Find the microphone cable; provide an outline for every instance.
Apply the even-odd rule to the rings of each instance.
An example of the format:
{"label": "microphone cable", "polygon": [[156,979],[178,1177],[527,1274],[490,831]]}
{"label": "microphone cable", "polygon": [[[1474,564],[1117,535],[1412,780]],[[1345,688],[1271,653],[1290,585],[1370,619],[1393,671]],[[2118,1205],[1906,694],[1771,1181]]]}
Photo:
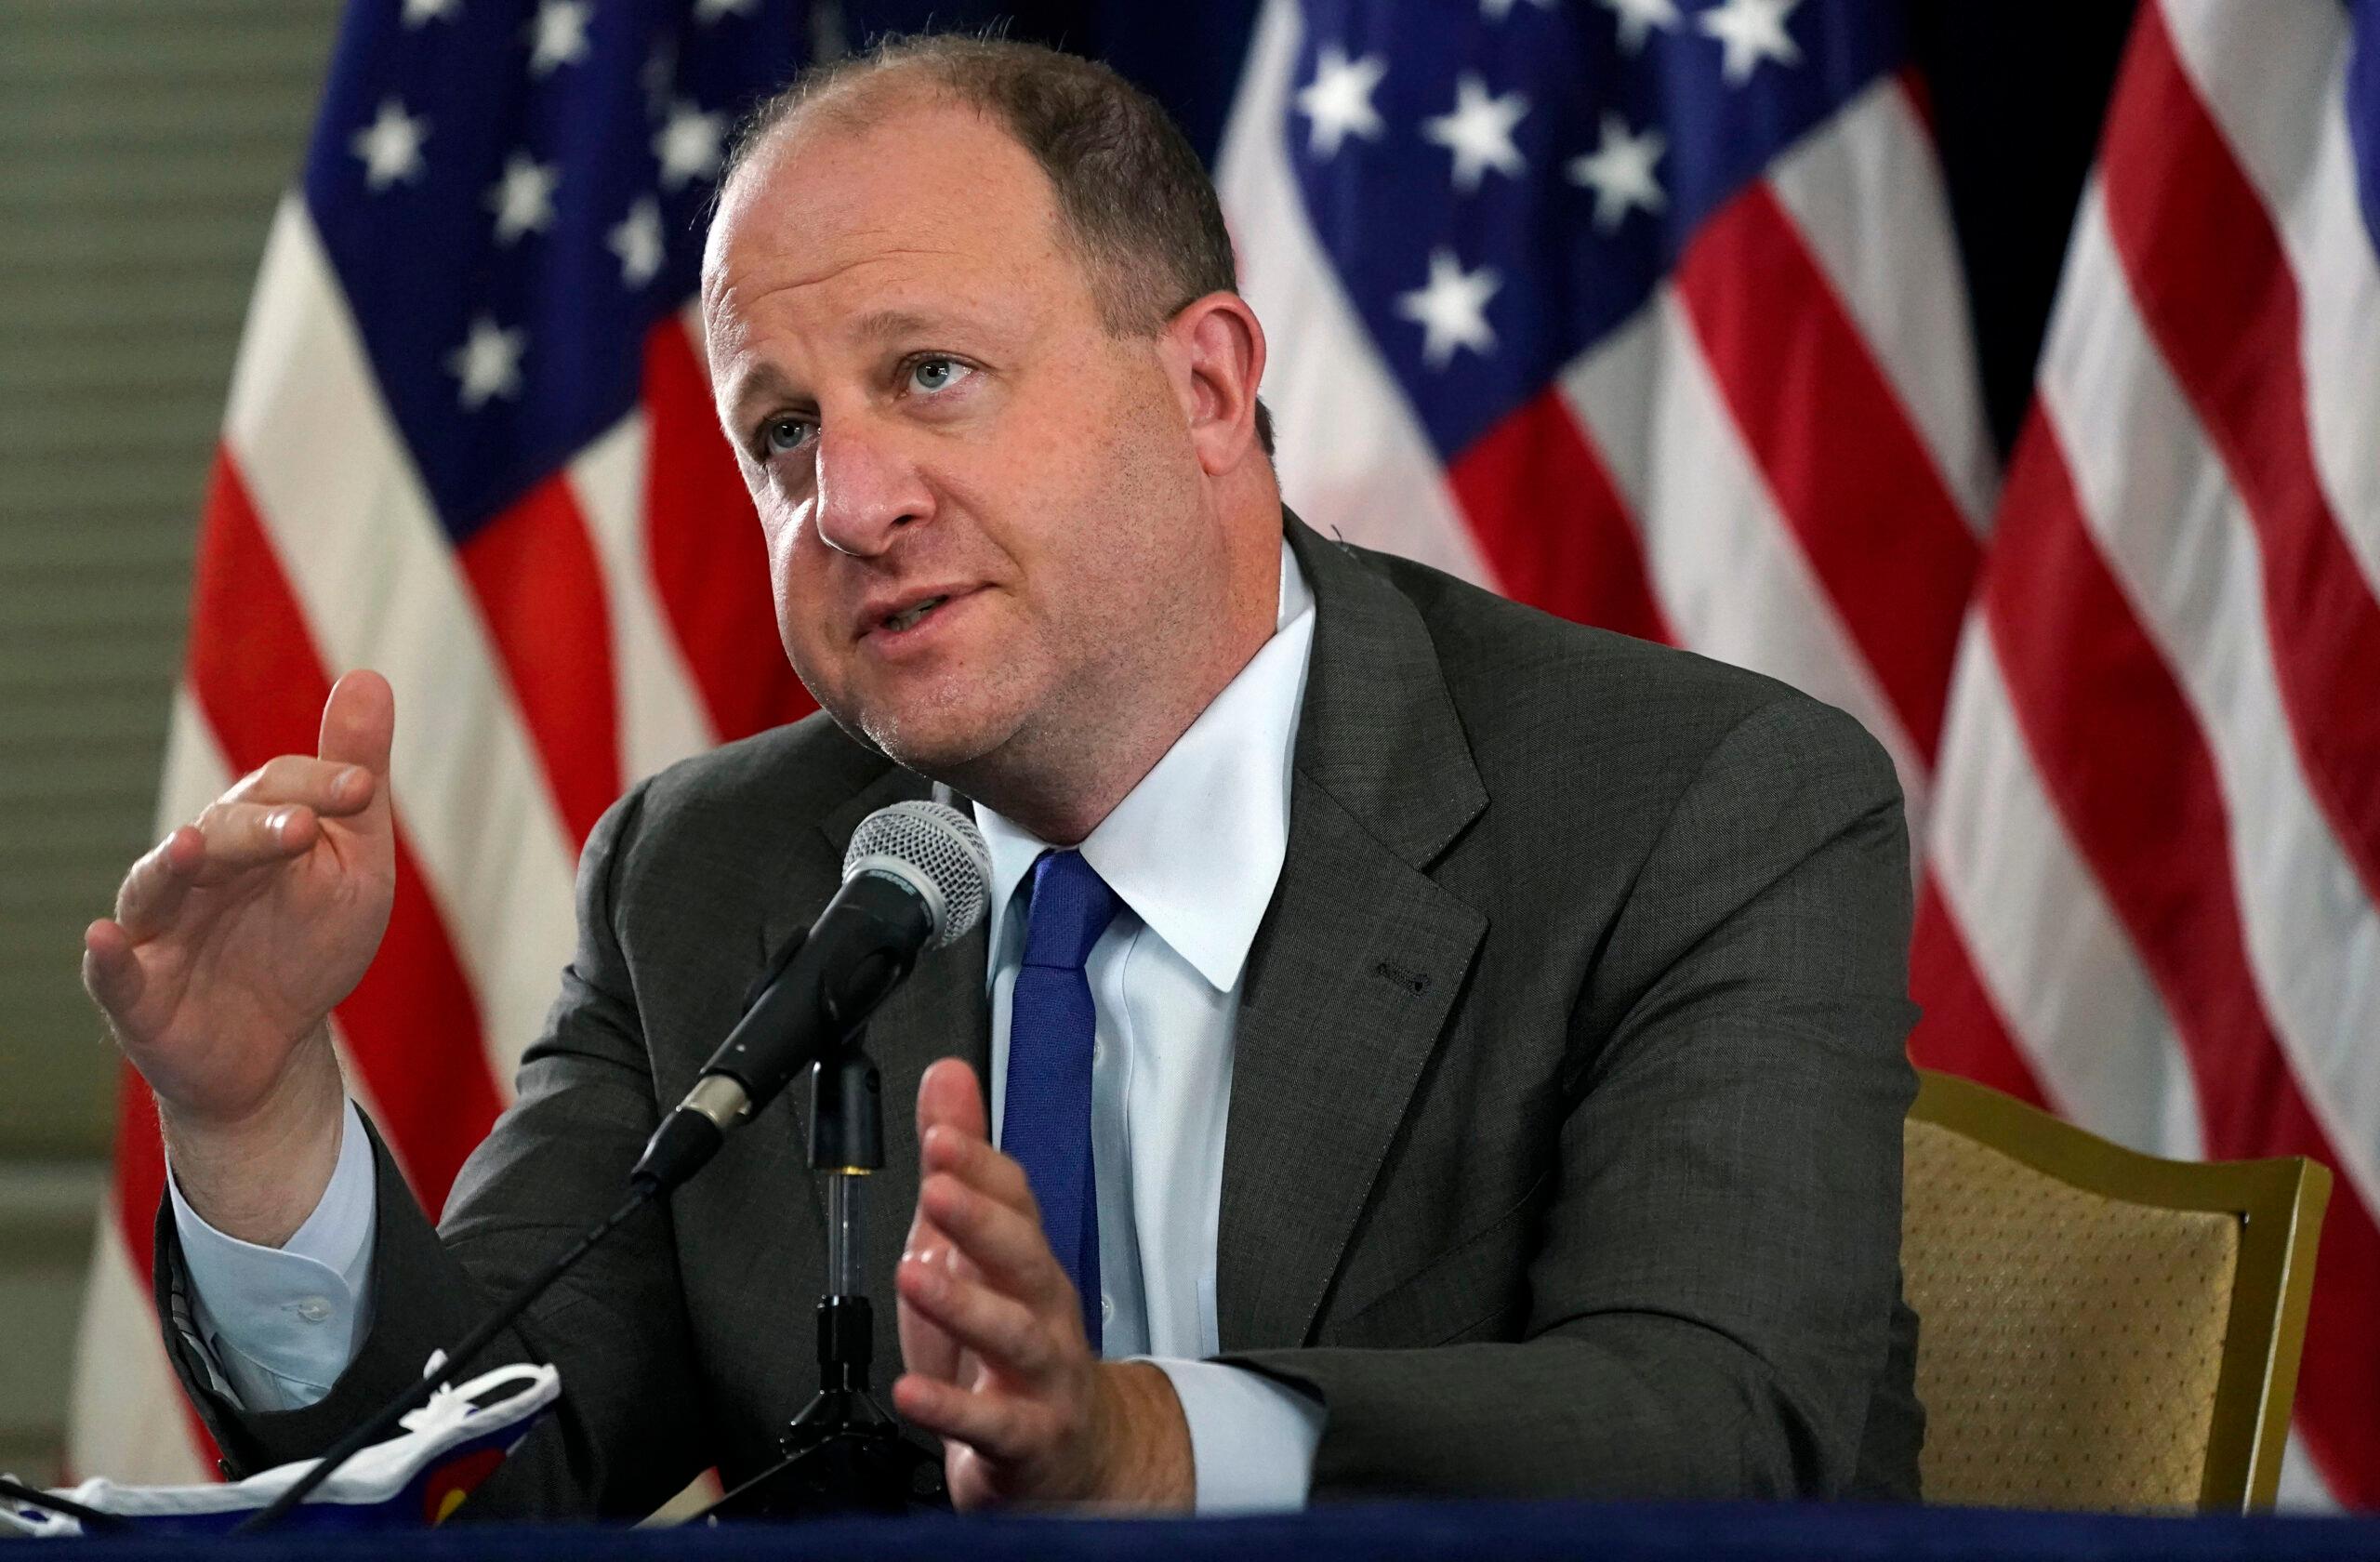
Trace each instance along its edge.
{"label": "microphone cable", "polygon": [[660,1182],[640,1178],[632,1183],[630,1194],[615,1211],[542,1268],[456,1345],[453,1353],[434,1359],[416,1381],[338,1440],[296,1482],[233,1529],[232,1534],[253,1534],[268,1529],[298,1506],[354,1455],[388,1436],[407,1414],[428,1401],[451,1372],[456,1373],[514,1323],[542,1294],[660,1191]]}

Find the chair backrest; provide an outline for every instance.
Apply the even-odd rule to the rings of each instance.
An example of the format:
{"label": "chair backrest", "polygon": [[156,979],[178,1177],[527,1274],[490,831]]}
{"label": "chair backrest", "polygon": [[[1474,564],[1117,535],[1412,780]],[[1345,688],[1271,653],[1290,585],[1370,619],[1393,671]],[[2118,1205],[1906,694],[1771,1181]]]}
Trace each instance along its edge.
{"label": "chair backrest", "polygon": [[2198,1164],[2141,1156],[1969,1080],[1925,1071],[1905,1129],[1903,1258],[1907,1295],[1922,1319],[1916,1384],[1928,1416],[1921,1472],[1927,1502],[2056,1509],[2253,1509],[2271,1506],[2294,1396],[2329,1172],[2302,1158]]}

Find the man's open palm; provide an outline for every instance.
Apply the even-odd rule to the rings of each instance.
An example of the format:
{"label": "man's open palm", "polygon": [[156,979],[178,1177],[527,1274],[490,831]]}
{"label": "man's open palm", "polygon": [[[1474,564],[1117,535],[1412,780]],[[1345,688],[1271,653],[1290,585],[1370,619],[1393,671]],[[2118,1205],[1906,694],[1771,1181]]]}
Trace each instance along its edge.
{"label": "man's open palm", "polygon": [[128,1057],[148,1079],[166,1111],[192,1122],[237,1122],[256,1109],[285,1072],[292,1052],[317,1036],[327,1014],[362,980],[387,925],[394,894],[394,844],[388,775],[394,711],[390,686],[375,672],[354,672],[339,681],[324,708],[318,756],[284,755],[258,768],[137,863],[123,882],[113,916],[94,922],[86,933],[85,979]]}

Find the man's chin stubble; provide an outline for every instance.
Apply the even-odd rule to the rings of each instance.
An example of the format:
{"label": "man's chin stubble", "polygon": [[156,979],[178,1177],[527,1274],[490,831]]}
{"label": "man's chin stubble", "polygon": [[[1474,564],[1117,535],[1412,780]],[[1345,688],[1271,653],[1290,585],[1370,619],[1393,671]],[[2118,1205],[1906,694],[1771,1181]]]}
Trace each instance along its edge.
{"label": "man's chin stubble", "polygon": [[983,774],[1011,735],[983,729],[983,724],[953,723],[957,730],[948,730],[932,719],[905,721],[901,716],[863,715],[856,727],[868,744],[897,763],[931,779],[966,789],[965,777]]}

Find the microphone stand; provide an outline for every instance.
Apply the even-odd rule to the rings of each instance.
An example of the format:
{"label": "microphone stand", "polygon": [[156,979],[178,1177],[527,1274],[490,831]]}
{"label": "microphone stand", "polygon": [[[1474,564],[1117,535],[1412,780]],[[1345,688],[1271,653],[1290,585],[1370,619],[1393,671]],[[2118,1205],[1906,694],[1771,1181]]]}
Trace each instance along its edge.
{"label": "microphone stand", "polygon": [[859,1512],[885,1514],[947,1510],[941,1455],[909,1440],[870,1394],[873,1310],[866,1291],[863,1267],[866,1179],[883,1165],[880,1080],[861,1032],[813,1064],[809,1165],[826,1180],[827,1284],[814,1312],[820,1387],[779,1440],[780,1463],[742,1483],[697,1516],[701,1521],[791,1519]]}

